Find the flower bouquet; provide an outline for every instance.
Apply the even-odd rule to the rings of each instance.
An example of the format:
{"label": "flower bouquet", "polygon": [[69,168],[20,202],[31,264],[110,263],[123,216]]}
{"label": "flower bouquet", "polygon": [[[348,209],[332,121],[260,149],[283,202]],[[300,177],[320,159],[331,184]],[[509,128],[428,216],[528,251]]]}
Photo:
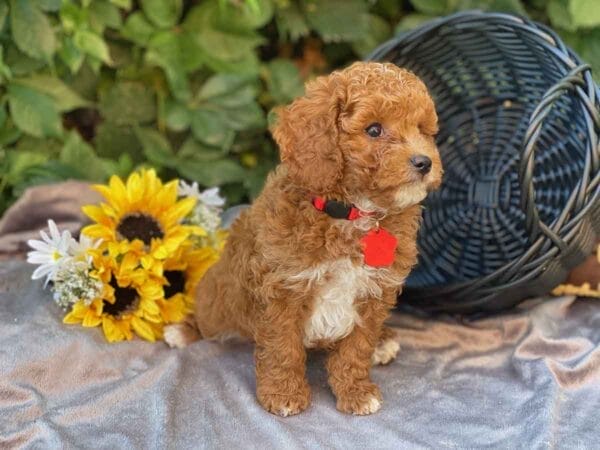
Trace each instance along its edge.
{"label": "flower bouquet", "polygon": [[119,177],[113,176],[107,185],[97,185],[93,187],[105,198],[102,204],[84,206],[83,211],[93,222],[83,228],[78,239],[73,238],[69,231],[59,231],[52,219],[48,222],[49,234],[41,230],[42,240],[31,240],[27,243],[33,249],[28,255],[28,262],[39,265],[32,274],[33,279],[45,278],[45,285],[51,285],[55,302],[65,310],[64,323],[93,327],[101,326],[107,341],[112,342],[131,339],[136,335],[148,341],[162,339],[164,325],[181,321],[192,311],[195,286],[206,271],[217,259],[223,246],[226,233],[220,227],[221,209],[225,202],[215,187],[200,193],[197,183],[190,184],[176,180],[163,184],[152,169],[133,173],[124,183]]}

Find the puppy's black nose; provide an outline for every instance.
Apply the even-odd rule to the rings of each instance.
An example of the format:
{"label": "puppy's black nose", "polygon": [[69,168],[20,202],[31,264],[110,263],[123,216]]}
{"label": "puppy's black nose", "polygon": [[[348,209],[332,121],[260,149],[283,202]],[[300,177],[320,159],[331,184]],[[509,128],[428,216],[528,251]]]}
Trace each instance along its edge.
{"label": "puppy's black nose", "polygon": [[411,164],[418,170],[420,174],[424,175],[428,174],[431,169],[432,162],[430,158],[426,156],[422,155],[416,155],[411,158]]}

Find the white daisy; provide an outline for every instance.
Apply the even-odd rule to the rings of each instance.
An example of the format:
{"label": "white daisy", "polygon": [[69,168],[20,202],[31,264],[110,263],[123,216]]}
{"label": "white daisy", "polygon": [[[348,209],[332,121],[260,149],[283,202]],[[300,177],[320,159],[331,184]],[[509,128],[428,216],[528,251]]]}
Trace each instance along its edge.
{"label": "white daisy", "polygon": [[191,184],[186,183],[184,180],[179,180],[178,189],[178,195],[181,197],[193,197],[199,199],[200,193],[198,183],[194,182]]}
{"label": "white daisy", "polygon": [[222,207],[225,203],[225,199],[219,195],[219,188],[217,187],[204,190],[200,195],[199,198],[201,202],[208,206],[217,207]]}
{"label": "white daisy", "polygon": [[46,276],[45,285],[54,278],[58,270],[73,258],[69,252],[73,240],[69,231],[67,230],[60,233],[54,221],[49,219],[48,225],[50,236],[43,230],[39,232],[43,240],[29,240],[28,245],[35,250],[28,252],[27,262],[39,265],[32,275],[32,279],[38,279]]}
{"label": "white daisy", "polygon": [[89,255],[88,250],[97,248],[100,244],[102,240],[88,237],[86,234],[80,233],[79,240],[71,239],[69,250],[69,254],[71,255],[78,261],[86,262],[87,264],[91,263],[92,259],[91,255]]}
{"label": "white daisy", "polygon": [[219,195],[219,187],[214,187],[200,192],[198,183],[196,182],[189,184],[182,180],[180,180],[178,188],[178,195],[182,197],[194,197],[204,204],[211,207],[222,207],[225,203],[225,199]]}

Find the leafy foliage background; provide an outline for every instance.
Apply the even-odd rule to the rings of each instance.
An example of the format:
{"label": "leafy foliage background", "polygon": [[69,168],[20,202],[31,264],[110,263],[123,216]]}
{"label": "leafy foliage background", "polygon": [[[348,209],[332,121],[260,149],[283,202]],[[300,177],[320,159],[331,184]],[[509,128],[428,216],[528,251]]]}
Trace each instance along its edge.
{"label": "leafy foliage background", "polygon": [[101,182],[114,173],[124,176],[140,165],[155,166],[163,177],[180,176],[206,186],[221,185],[231,204],[250,199],[260,191],[265,175],[279,158],[267,131],[267,113],[274,105],[286,103],[302,93],[303,80],[361,58],[395,33],[409,29],[435,17],[466,9],[478,9],[516,12],[553,26],[574,49],[600,73],[600,0],[137,0],[0,0],[0,214],[30,185],[75,178]]}

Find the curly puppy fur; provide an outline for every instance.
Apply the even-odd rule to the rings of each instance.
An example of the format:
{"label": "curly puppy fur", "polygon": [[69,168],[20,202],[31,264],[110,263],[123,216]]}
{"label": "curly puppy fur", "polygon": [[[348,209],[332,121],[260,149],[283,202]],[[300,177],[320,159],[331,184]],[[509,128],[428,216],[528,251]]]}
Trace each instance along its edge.
{"label": "curly puppy fur", "polygon": [[[362,62],[307,83],[305,96],[276,111],[278,119],[272,131],[280,149],[282,163],[268,178],[262,194],[234,223],[222,258],[205,275],[197,289],[195,323],[204,339],[217,339],[237,334],[255,341],[257,399],[267,411],[283,416],[297,414],[309,406],[310,392],[305,373],[307,347],[327,350],[328,379],[340,411],[356,414],[369,414],[378,410],[382,401],[379,389],[369,378],[371,364],[391,362],[399,347],[394,333],[384,325],[404,280],[417,260],[416,236],[421,216],[420,201],[441,183],[442,167],[434,141],[437,130],[437,118],[433,102],[425,86],[415,75],[392,64]],[[398,244],[393,265],[386,268],[375,268],[364,265],[360,240],[367,231],[374,228],[377,220],[384,229],[396,236]],[[311,200],[314,195],[345,201],[374,214],[355,221],[334,219],[312,207]],[[415,155],[425,155],[433,161],[431,171],[423,177],[410,161]],[[383,132],[380,137],[372,137],[364,131],[371,123],[382,124]]]}

